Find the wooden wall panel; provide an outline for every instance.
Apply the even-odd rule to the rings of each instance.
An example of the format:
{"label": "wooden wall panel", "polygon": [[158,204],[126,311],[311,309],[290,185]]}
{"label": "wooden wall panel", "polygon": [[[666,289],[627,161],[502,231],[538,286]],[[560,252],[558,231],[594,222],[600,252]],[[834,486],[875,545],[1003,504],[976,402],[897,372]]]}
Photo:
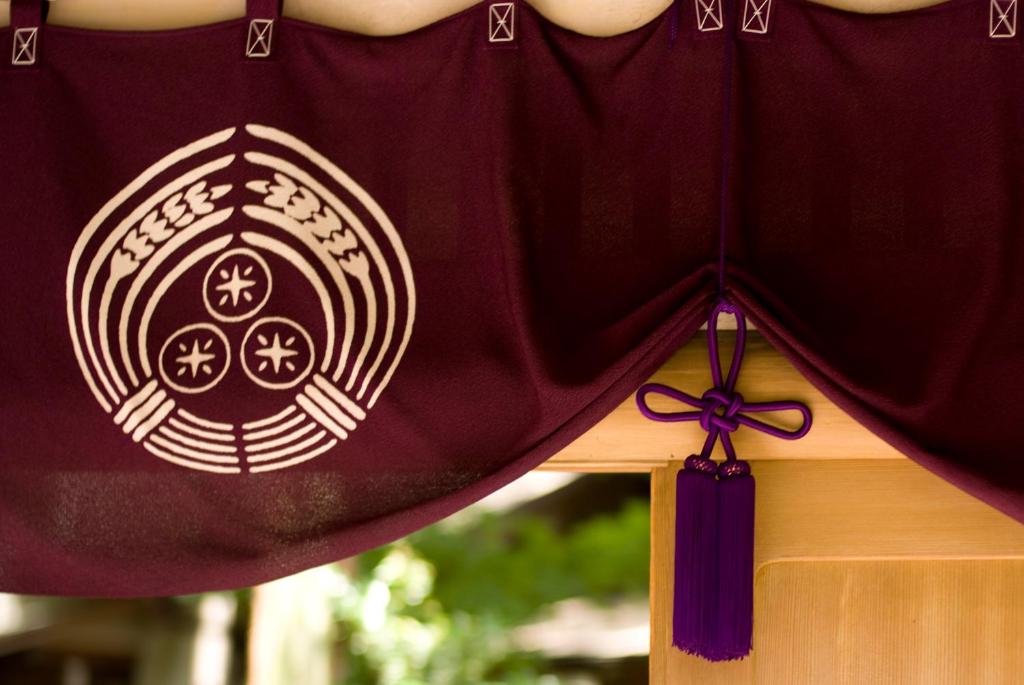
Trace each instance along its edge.
{"label": "wooden wall panel", "polygon": [[1002,560],[862,560],[779,562],[763,567],[756,583],[756,613],[763,618],[755,629],[755,655],[752,665],[754,685],[856,685],[880,683],[907,685],[1017,685],[1024,681],[1024,559]]}
{"label": "wooden wall panel", "polygon": [[[1024,633],[1018,630],[1024,598],[1024,568],[1024,527],[908,461],[851,460],[845,461],[772,461],[752,463],[757,480],[755,618],[755,653],[739,663],[712,664],[686,655],[670,647],[675,465],[652,473],[651,682],[657,685],[783,683],[900,683],[908,664],[940,650],[951,665],[980,658],[1005,660],[991,673],[1009,673],[1018,660]],[[787,635],[789,622],[825,621],[837,639],[816,641],[803,654]],[[990,605],[1001,602],[1012,608],[979,621],[979,612],[963,613],[966,600],[974,596]],[[898,633],[898,627],[915,613],[939,626],[932,632]],[[888,640],[905,638],[906,659],[870,637],[876,630]],[[807,598],[783,601],[778,594],[799,581]],[[1017,685],[1021,680],[959,680],[988,685]],[[844,674],[871,674],[871,679],[836,680]],[[857,653],[876,653],[880,650],[889,656],[876,658],[859,657]],[[762,655],[771,672],[761,675]],[[925,586],[944,587],[942,591],[927,591]],[[800,680],[809,672],[815,679]]]}

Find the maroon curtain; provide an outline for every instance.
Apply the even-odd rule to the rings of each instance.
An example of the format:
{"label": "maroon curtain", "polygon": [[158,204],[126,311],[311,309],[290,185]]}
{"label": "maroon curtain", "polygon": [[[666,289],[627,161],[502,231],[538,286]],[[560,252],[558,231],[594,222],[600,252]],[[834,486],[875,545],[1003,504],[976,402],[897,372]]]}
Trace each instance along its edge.
{"label": "maroon curtain", "polygon": [[[989,1],[957,0],[934,10],[870,17],[775,0],[765,33],[720,28],[685,1],[635,31],[609,38],[586,37],[556,26],[524,3],[484,3],[400,37],[372,38],[278,17],[273,3],[251,3],[249,17],[206,27],[145,33],[90,31],[38,23],[38,3],[18,1],[3,53],[14,59],[0,70],[2,254],[0,376],[0,591],[114,596],[181,593],[258,583],[382,544],[455,511],[534,467],[606,415],[699,328],[715,297],[720,216],[727,216],[726,291],[782,351],[830,397],[914,459],[1017,518],[1024,518],[1024,473],[1013,447],[1021,425],[1024,313],[1019,291],[1022,98],[1020,37],[989,37]],[[723,79],[725,40],[738,42],[730,76]]]}

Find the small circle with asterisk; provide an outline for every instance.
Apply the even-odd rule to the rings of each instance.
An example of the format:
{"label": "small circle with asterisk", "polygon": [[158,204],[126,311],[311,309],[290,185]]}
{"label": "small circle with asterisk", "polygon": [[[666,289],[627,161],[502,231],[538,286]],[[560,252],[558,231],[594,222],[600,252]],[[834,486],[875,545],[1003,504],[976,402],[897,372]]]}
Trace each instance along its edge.
{"label": "small circle with asterisk", "polygon": [[268,300],[272,286],[272,278],[268,263],[255,251],[248,248],[236,248],[222,253],[206,273],[203,286],[204,301],[210,314],[220,321],[229,322],[242,321],[255,315]]}
{"label": "small circle with asterisk", "polygon": [[225,376],[230,364],[230,348],[226,336],[216,326],[206,323],[199,323],[183,327],[171,335],[164,343],[159,354],[159,370],[165,382],[174,389],[182,393],[195,394],[204,392],[214,387]]}
{"label": "small circle with asterisk", "polygon": [[241,355],[244,370],[251,380],[261,387],[273,389],[285,389],[293,387],[303,380],[313,367],[314,351],[311,337],[298,323],[283,317],[265,317],[255,322],[247,332],[242,344]]}

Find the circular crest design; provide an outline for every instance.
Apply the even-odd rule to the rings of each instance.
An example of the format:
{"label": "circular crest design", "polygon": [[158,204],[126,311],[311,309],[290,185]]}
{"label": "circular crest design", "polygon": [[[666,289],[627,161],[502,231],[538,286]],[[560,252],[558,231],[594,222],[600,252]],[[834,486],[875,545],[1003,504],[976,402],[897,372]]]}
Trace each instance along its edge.
{"label": "circular crest design", "polygon": [[186,326],[175,332],[163,345],[158,355],[160,372],[163,379],[170,387],[179,392],[189,394],[201,393],[214,387],[226,374],[230,364],[230,346],[226,337],[216,326],[206,323],[199,323]]}
{"label": "circular crest design", "polygon": [[237,248],[225,252],[216,259],[207,272],[203,285],[203,298],[208,312],[218,321],[231,322],[244,320],[257,314],[269,298],[272,286],[271,273],[266,261],[254,250],[247,248]]}
{"label": "circular crest design", "polygon": [[284,389],[293,387],[303,380],[312,368],[314,359],[313,343],[309,334],[298,324],[284,317],[267,317],[257,321],[248,331],[243,339],[241,357],[247,375],[257,386],[274,389]]}
{"label": "circular crest design", "polygon": [[289,467],[336,450],[366,417],[391,379],[409,343],[415,315],[415,290],[408,258],[395,227],[372,197],[330,160],[291,134],[270,127],[253,124],[219,131],[169,153],[133,180],[93,216],[74,246],[67,273],[67,311],[71,341],[84,378],[98,403],[131,442],[160,459],[185,467],[216,473],[264,472]]}

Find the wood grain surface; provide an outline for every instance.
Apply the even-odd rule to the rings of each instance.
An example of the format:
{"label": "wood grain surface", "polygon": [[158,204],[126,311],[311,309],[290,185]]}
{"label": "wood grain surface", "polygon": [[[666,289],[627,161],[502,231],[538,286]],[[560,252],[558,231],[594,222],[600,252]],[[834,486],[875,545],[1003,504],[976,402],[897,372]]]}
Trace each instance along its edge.
{"label": "wood grain surface", "polygon": [[753,655],[741,661],[712,664],[686,655],[671,647],[673,530],[675,506],[674,482],[678,464],[655,470],[652,476],[651,582],[651,684],[746,685],[756,683],[864,684],[943,683],[990,685],[1019,685],[1024,679],[1020,666],[1024,625],[1024,527],[907,460],[753,461],[757,487],[755,560],[755,630]]}
{"label": "wood grain surface", "polygon": [[903,685],[1012,685],[1024,682],[1024,586],[1024,560],[864,560],[785,562],[764,566],[756,584],[756,613],[771,619],[760,623],[755,636],[756,652],[751,664],[755,685],[792,685],[896,683]]}

